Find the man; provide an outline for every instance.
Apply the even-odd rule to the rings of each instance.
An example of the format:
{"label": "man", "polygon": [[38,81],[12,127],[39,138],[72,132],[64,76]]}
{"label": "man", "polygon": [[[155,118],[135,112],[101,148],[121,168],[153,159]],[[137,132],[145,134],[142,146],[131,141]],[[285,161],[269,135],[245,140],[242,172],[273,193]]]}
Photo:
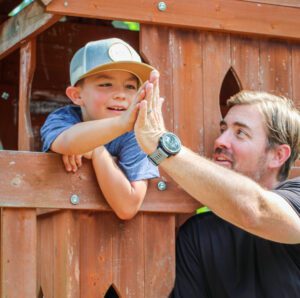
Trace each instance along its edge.
{"label": "man", "polygon": [[209,208],[212,212],[193,216],[181,227],[178,235],[176,251],[176,278],[171,297],[211,297],[220,298],[227,297],[248,298],[261,297],[265,298],[300,297],[300,178],[286,180],[291,166],[299,155],[300,143],[300,115],[289,100],[266,93],[260,92],[243,91],[232,97],[228,102],[230,110],[220,124],[220,136],[215,140],[213,162],[192,152],[180,144],[179,138],[165,131],[161,110],[162,101],[159,97],[157,72],[152,72],[150,82],[146,88],[146,98],[140,104],[140,110],[135,126],[135,132],[139,144],[153,162],[161,167],[184,189],[197,200]]}

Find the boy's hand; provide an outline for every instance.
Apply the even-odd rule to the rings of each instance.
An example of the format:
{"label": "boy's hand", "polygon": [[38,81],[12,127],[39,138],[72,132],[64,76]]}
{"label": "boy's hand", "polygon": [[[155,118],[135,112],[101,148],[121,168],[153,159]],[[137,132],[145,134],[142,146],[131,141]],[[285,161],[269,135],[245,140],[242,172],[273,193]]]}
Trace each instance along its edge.
{"label": "boy's hand", "polygon": [[63,155],[62,158],[65,168],[67,172],[71,172],[71,171],[75,173],[82,165],[82,157],[83,157],[87,159],[91,159],[92,157],[92,151],[91,151],[81,155]]}
{"label": "boy's hand", "polygon": [[145,87],[148,81],[146,81],[139,89],[128,109],[122,114],[121,119],[122,125],[124,125],[125,126],[127,131],[131,131],[133,129],[137,116],[138,104],[141,103],[139,102],[145,98]]}

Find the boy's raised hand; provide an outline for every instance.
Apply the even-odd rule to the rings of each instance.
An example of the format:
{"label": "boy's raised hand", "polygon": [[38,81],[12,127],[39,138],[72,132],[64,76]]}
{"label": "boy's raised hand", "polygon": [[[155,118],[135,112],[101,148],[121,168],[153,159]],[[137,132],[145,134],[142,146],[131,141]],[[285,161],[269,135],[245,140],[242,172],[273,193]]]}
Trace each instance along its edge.
{"label": "boy's raised hand", "polygon": [[126,130],[128,131],[133,130],[134,124],[136,120],[137,116],[138,108],[139,103],[145,98],[146,91],[145,90],[145,86],[147,85],[148,81],[147,81],[142,84],[126,112],[123,113],[121,117],[122,125],[123,125],[127,128]]}

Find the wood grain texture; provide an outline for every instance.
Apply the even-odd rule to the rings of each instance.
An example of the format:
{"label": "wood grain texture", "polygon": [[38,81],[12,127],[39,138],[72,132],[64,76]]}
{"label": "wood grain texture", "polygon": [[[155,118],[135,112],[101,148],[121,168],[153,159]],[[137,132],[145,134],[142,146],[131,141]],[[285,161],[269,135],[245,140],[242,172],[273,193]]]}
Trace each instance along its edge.
{"label": "wood grain texture", "polygon": [[239,0],[242,1],[249,2],[253,2],[257,4],[267,4],[283,6],[294,7],[300,8],[300,5],[299,0]]}
{"label": "wood grain texture", "polygon": [[18,134],[18,149],[23,150],[32,151],[34,147],[34,141],[32,127],[31,122],[30,109],[31,87],[35,69],[36,65],[36,40],[33,38],[21,47],[20,56],[20,60],[19,99],[19,119],[18,123],[19,127]]}
{"label": "wood grain texture", "polygon": [[175,270],[174,266],[175,262],[175,216],[170,216],[162,214],[150,214],[144,217],[144,231],[145,263],[145,298],[150,298],[154,297],[161,298],[168,297],[173,287],[175,276]]}
{"label": "wood grain texture", "polygon": [[37,265],[37,236],[36,213],[34,209],[18,209],[2,208],[1,213],[1,297],[19,298],[20,297],[29,298],[36,297],[36,280],[37,273],[36,269]]}
{"label": "wood grain texture", "polygon": [[51,13],[65,15],[104,19],[114,19],[136,21],[143,23],[149,23],[161,25],[169,25],[179,27],[188,27],[202,29],[241,33],[289,38],[300,38],[300,10],[293,7],[289,7],[273,5],[258,5],[256,3],[234,0],[218,1],[220,0],[201,0],[171,1],[167,2],[167,9],[161,12],[157,7],[157,3],[150,0],[126,0],[121,2],[117,0],[106,1],[104,0],[89,0],[85,1],[75,0],[53,0],[47,7],[47,11]]}
{"label": "wood grain texture", "polygon": [[6,56],[10,53],[17,48],[28,39],[32,38],[48,28],[56,22],[62,17],[44,12],[44,6],[37,1],[35,1],[18,14],[17,16],[10,18],[1,25],[0,30],[0,60]]}
{"label": "wood grain texture", "polygon": [[[0,206],[44,208],[81,209],[111,211],[102,194],[97,184],[95,176],[90,161],[85,160],[82,168],[75,174],[65,172],[60,156],[55,154],[45,153],[38,153],[11,151],[0,151]],[[157,184],[161,179],[154,179],[150,181],[147,193],[143,204],[140,210],[147,212],[154,212],[189,213],[196,209],[200,204],[181,189],[171,180],[166,181],[167,187],[167,191],[158,191]],[[77,205],[73,205],[70,201],[70,197],[74,194],[78,195],[81,202]]]}
{"label": "wood grain texture", "polygon": [[220,104],[220,91],[224,78],[231,66],[230,36],[229,34],[215,33],[205,33],[203,40],[203,96],[204,104],[203,108],[204,112],[204,128],[203,126],[204,133],[205,155],[209,157],[212,155],[214,141],[219,134],[219,124],[221,119]]}
{"label": "wood grain texture", "polygon": [[292,97],[292,90],[291,77],[292,73],[291,56],[291,49],[288,43],[275,41],[271,40],[261,40],[260,43],[260,86],[261,90],[288,97]]}

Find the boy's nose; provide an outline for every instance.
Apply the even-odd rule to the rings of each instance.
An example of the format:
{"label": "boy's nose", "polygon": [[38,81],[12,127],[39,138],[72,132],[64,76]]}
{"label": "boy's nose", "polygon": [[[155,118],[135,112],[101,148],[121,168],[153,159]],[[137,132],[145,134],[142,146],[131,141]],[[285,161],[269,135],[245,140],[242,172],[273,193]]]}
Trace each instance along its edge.
{"label": "boy's nose", "polygon": [[126,98],[126,93],[123,89],[120,89],[116,90],[116,91],[114,95],[114,99],[119,100],[125,100]]}

